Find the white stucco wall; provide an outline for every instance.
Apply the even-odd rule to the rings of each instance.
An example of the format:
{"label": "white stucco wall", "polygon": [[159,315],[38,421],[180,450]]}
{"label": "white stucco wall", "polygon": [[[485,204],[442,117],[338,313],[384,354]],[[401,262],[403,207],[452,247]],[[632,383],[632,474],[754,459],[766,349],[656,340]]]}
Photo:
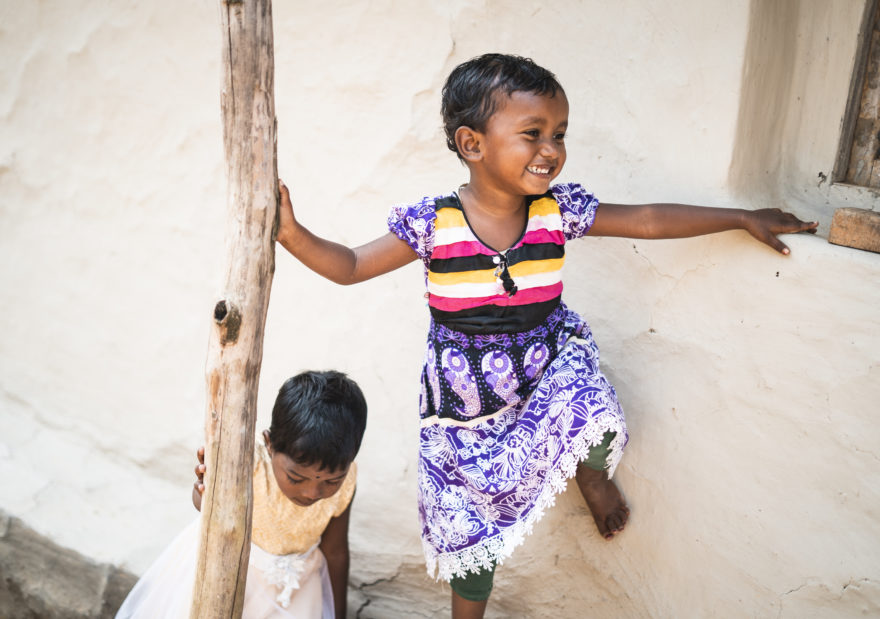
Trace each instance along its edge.
{"label": "white stucco wall", "polygon": [[[784,259],[738,232],[684,241],[589,239],[569,246],[565,298],[589,320],[629,418],[632,441],[616,477],[633,510],[628,529],[611,543],[600,540],[575,487],[564,493],[530,538],[499,571],[489,616],[618,617],[829,617],[880,613],[880,431],[873,422],[880,399],[880,256],[826,244],[829,215],[849,198],[815,179],[833,164],[861,9],[860,0],[782,2],[778,19],[792,30],[761,35],[788,44],[785,62],[760,71],[790,77],[775,101],[781,127],[755,132],[761,97],[740,78],[758,46],[747,1],[625,2],[386,2],[275,3],[276,83],[280,173],[293,190],[298,216],[317,231],[354,245],[382,233],[388,205],[450,190],[465,180],[464,171],[445,148],[439,127],[439,88],[455,64],[487,50],[526,54],[557,73],[571,100],[570,158],[561,180],[580,180],[607,201],[673,201],[751,207],[772,199],[823,223],[819,237],[786,237],[793,254]],[[221,277],[225,204],[219,112],[219,27],[216,3],[0,1],[0,313],[0,507],[58,541],[90,556],[141,572],[193,513],[189,500],[194,448],[201,442],[208,323]],[[279,383],[304,368],[341,368],[363,385],[371,408],[352,529],[352,614],[364,603],[363,617],[446,616],[449,590],[427,578],[422,567],[415,501],[418,379],[427,318],[418,264],[358,287],[336,288],[279,253],[267,325],[260,398],[261,430]],[[859,205],[874,206],[877,196],[858,191]]]}

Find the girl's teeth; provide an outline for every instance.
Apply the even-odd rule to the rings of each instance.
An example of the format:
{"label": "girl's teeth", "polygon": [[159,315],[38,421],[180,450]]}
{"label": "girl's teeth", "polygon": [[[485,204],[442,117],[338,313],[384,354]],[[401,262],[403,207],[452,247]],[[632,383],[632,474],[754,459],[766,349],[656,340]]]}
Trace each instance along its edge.
{"label": "girl's teeth", "polygon": [[550,168],[548,167],[542,167],[532,166],[528,168],[532,173],[541,174],[545,174],[549,173]]}

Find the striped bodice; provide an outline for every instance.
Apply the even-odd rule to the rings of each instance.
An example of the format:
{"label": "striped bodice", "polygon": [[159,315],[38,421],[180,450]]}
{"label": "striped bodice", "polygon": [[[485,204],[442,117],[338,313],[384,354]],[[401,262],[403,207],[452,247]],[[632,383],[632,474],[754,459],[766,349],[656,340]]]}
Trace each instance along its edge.
{"label": "striped bodice", "polygon": [[560,302],[565,239],[559,205],[549,190],[545,195],[528,198],[528,218],[521,238],[506,252],[498,252],[481,242],[469,225],[457,195],[437,199],[434,243],[427,272],[429,304],[433,318],[448,327],[467,333],[507,333],[528,330],[540,324]]}

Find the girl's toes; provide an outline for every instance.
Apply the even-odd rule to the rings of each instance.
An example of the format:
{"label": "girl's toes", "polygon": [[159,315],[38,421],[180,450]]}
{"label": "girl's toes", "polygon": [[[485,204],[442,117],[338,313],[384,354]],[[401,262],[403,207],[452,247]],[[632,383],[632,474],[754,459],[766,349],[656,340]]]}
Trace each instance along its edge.
{"label": "girl's toes", "polygon": [[623,528],[624,523],[625,521],[617,514],[612,514],[608,519],[608,528],[614,533],[620,532]]}

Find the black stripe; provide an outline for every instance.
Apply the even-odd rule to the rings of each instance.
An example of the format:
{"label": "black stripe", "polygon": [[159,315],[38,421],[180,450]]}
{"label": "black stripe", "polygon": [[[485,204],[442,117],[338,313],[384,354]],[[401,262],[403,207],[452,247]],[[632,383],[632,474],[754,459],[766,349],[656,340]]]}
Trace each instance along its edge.
{"label": "black stripe", "polygon": [[453,208],[458,210],[462,210],[460,201],[454,193],[453,195],[442,197],[435,200],[435,211],[444,208]]}
{"label": "black stripe", "polygon": [[439,323],[451,329],[470,335],[478,334],[511,333],[526,331],[534,328],[541,324],[559,304],[561,297],[557,297],[548,301],[519,306],[502,306],[488,305],[452,312],[440,310],[432,307],[430,309],[432,317]]}
{"label": "black stripe", "polygon": [[[491,256],[483,255],[475,255],[442,259],[431,258],[429,270],[438,273],[450,273],[491,269],[496,266]],[[522,262],[532,260],[546,260],[564,258],[564,246],[553,243],[539,243],[537,244],[526,244],[507,253],[507,261],[509,266]]]}

